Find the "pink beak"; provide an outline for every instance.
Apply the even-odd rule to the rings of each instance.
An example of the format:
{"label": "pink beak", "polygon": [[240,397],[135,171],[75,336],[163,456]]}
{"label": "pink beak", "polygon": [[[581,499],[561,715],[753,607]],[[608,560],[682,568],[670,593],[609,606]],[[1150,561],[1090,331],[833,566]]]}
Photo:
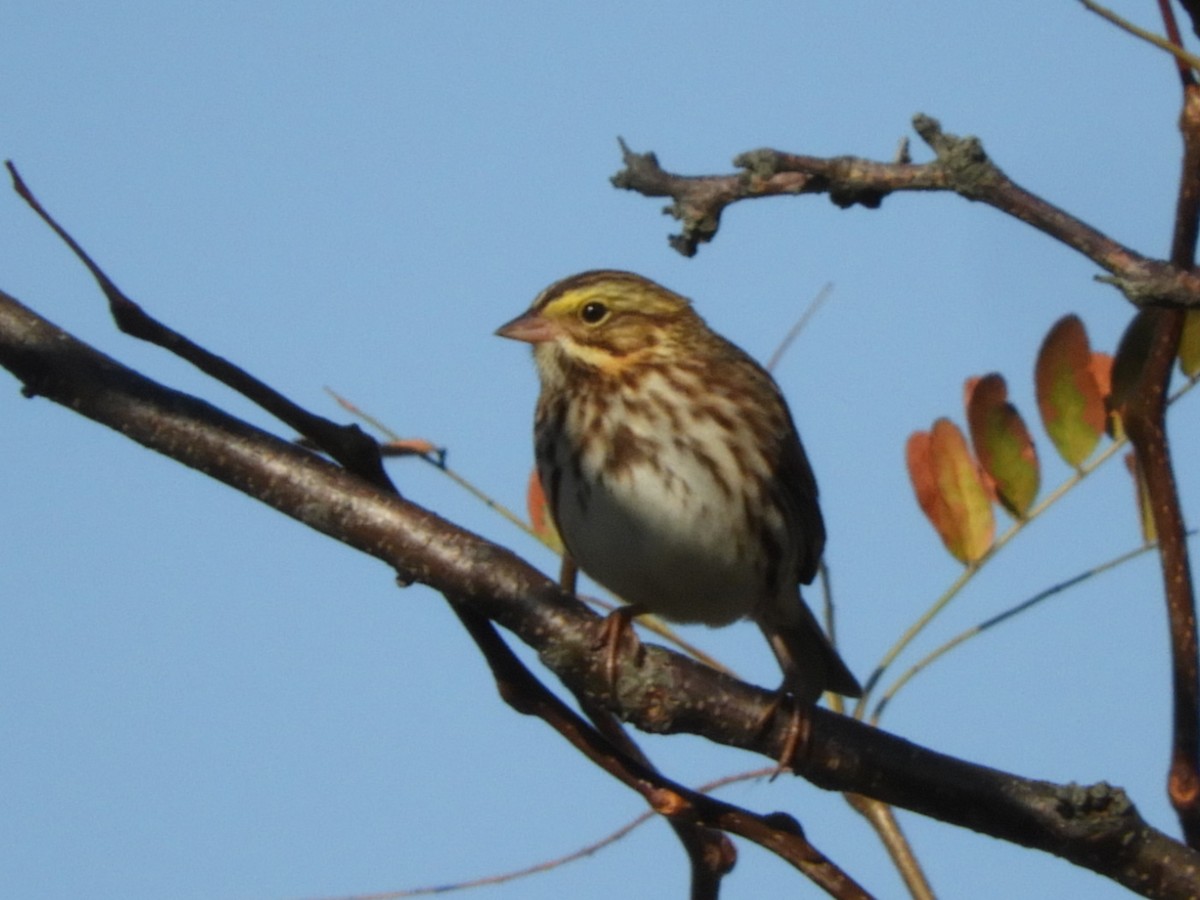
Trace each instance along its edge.
{"label": "pink beak", "polygon": [[544,318],[539,312],[528,311],[497,329],[495,335],[534,344],[555,340],[558,336],[558,330],[553,323]]}

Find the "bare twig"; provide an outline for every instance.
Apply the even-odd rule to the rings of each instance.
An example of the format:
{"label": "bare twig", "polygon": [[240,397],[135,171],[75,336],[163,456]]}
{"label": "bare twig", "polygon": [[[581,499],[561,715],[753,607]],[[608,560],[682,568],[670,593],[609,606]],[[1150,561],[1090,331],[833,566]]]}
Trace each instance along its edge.
{"label": "bare twig", "polygon": [[768,372],[773,372],[778,364],[796,339],[832,294],[833,288],[832,283],[827,283],[807,305],[800,316],[789,329],[774,350],[764,366]]}
{"label": "bare twig", "polygon": [[935,119],[918,114],[912,122],[917,133],[936,154],[935,160],[924,164],[876,162],[855,157],[818,158],[765,149],[744,153],[733,160],[744,172],[719,176],[681,176],[662,170],[654,154],[635,154],[622,144],[625,167],[611,179],[616,186],[652,196],[669,196],[675,200],[666,211],[683,222],[683,231],[671,241],[685,255],[693,255],[699,243],[713,239],[723,208],[737,201],[780,195],[827,194],[836,205],[877,207],[888,194],[898,191],[952,191],[969,200],[980,201],[1022,221],[1077,250],[1110,274],[1102,279],[1115,285],[1136,305],[1150,303],[1200,307],[1200,276],[1190,270],[1143,256],[1016,184],[987,156],[979,139],[946,134]]}
{"label": "bare twig", "polygon": [[89,271],[107,298],[112,317],[122,332],[159,346],[192,364],[206,374],[241,394],[306,438],[314,445],[351,470],[383,488],[395,490],[383,467],[377,443],[356,425],[342,426],[309,412],[245,371],[157,321],[123,292],[78,243],[43,207],[26,184],[11,161],[6,161],[14,189],[31,208],[64,242]]}
{"label": "bare twig", "polygon": [[869,719],[873,724],[877,724],[893,698],[915,677],[939,659],[968,640],[989,630],[1036,606],[1044,601],[1102,573],[1124,564],[1141,555],[1156,550],[1156,545],[1146,545],[1127,552],[1038,592],[1031,597],[976,625],[964,630],[935,648],[910,666],[881,694]]}
{"label": "bare twig", "polygon": [[[1107,8],[1091,0],[1080,0],[1084,7],[1100,16],[1124,31],[1174,56],[1179,65],[1194,69],[1200,69],[1200,58],[1184,50],[1177,33],[1166,38],[1138,26]],[[1167,4],[1170,0],[1159,0],[1160,9]]]}
{"label": "bare twig", "polygon": [[[780,856],[834,897],[848,900],[870,897],[856,882],[813,847],[796,821],[782,814],[762,816],[715,799],[671,781],[642,761],[617,749],[537,681],[503,643],[487,618],[452,600],[452,605],[489,662],[502,697],[518,712],[540,717],[581,749],[590,760],[628,786],[641,793],[651,807],[682,827],[677,829],[693,860],[693,898],[716,898],[721,877],[731,869],[735,858],[730,844],[706,831],[712,827],[745,837]],[[627,743],[629,738],[621,733],[620,742]]]}
{"label": "bare twig", "polygon": [[[658,814],[648,809],[601,838],[561,856],[536,863],[519,869],[458,882],[422,887],[330,898],[325,900],[403,900],[414,897],[445,894],[455,891],[502,884],[558,868],[591,856],[603,849],[618,842],[633,831],[655,818]],[[731,783],[769,777],[778,767],[772,766],[721,777],[698,787],[699,792],[707,794]]]}
{"label": "bare twig", "polygon": [[935,900],[936,896],[919,861],[898,822],[891,806],[863,795],[848,793],[845,797],[850,806],[863,816],[880,837],[913,900]]}

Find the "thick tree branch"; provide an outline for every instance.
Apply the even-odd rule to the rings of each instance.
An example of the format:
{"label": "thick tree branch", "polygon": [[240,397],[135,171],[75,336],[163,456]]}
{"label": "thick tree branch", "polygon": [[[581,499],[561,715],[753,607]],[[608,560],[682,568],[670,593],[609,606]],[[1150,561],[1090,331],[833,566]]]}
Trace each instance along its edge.
{"label": "thick tree branch", "polygon": [[[229,485],[330,536],[387,563],[405,581],[425,583],[518,635],[575,692],[607,707],[642,730],[663,733],[687,732],[776,759],[786,738],[788,715],[779,712],[769,729],[762,729],[763,718],[777,706],[773,692],[737,681],[660,647],[646,645],[622,658],[615,697],[610,691],[604,655],[595,650],[603,626],[594,614],[511,553],[292,444],[235,419],[198,399],[159,386],[81,343],[0,292],[0,362],[24,384],[27,394],[44,396]],[[796,761],[797,772],[826,789],[859,793],[1070,860],[1153,898],[1193,896],[1200,855],[1147,825],[1121,791],[1102,785],[1085,788],[1026,779],[938,754],[843,716],[815,709],[805,758]]]}
{"label": "thick tree branch", "polygon": [[[1137,353],[1138,334],[1149,336],[1134,391],[1128,392],[1121,414],[1143,477],[1158,539],[1172,652],[1172,749],[1167,788],[1188,845],[1200,848],[1200,664],[1198,660],[1196,612],[1186,532],[1166,428],[1167,394],[1186,314],[1180,309],[1142,309],[1121,345]],[[1180,123],[1184,149],[1170,256],[1172,264],[1185,269],[1193,268],[1200,218],[1200,91],[1189,68],[1179,69],[1184,95]],[[1168,5],[1162,6],[1169,34],[1179,41],[1179,33]]]}
{"label": "thick tree branch", "polygon": [[939,123],[926,115],[914,116],[914,128],[935,154],[935,160],[920,165],[905,161],[886,163],[850,157],[819,158],[764,149],[741,154],[733,161],[743,172],[717,176],[681,176],[663,170],[653,154],[635,154],[622,143],[625,168],[612,177],[613,185],[651,196],[670,196],[675,201],[664,211],[683,222],[682,234],[671,237],[672,246],[688,257],[694,254],[699,244],[715,237],[722,211],[736,201],[779,195],[827,194],[835,205],[877,207],[888,194],[900,191],[950,191],[970,200],[982,202],[1026,223],[1081,253],[1110,274],[1102,279],[1115,285],[1136,305],[1200,306],[1200,276],[1191,270],[1142,256],[1015,183],[988,157],[977,137],[960,137],[943,132]]}

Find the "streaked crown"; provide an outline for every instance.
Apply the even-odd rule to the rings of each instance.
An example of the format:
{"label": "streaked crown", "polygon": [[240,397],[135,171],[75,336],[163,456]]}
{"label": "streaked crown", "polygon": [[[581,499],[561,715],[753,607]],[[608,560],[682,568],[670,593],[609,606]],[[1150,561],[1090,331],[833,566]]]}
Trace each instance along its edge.
{"label": "streaked crown", "polygon": [[499,334],[534,344],[539,367],[576,365],[611,373],[678,348],[691,333],[707,330],[687,299],[639,275],[619,270],[594,270],[575,275],[551,285],[538,296],[528,311],[499,330]]}

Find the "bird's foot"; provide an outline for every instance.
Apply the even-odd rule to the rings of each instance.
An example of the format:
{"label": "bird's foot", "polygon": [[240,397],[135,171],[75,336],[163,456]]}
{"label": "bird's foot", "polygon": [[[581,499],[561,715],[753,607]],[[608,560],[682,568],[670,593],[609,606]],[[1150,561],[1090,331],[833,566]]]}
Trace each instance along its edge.
{"label": "bird's foot", "polygon": [[633,640],[636,649],[638,638],[632,627],[632,621],[641,611],[633,606],[623,606],[617,608],[606,616],[602,625],[600,646],[605,649],[605,675],[610,693],[615,697],[620,655],[623,641],[627,637]]}
{"label": "bird's foot", "polygon": [[811,732],[811,717],[809,713],[814,706],[781,688],[776,694],[764,715],[760,727],[760,732],[765,733],[771,728],[777,713],[784,711],[788,718],[782,749],[778,758],[776,767],[768,780],[773,781],[783,772],[793,770],[798,755],[806,751]]}

